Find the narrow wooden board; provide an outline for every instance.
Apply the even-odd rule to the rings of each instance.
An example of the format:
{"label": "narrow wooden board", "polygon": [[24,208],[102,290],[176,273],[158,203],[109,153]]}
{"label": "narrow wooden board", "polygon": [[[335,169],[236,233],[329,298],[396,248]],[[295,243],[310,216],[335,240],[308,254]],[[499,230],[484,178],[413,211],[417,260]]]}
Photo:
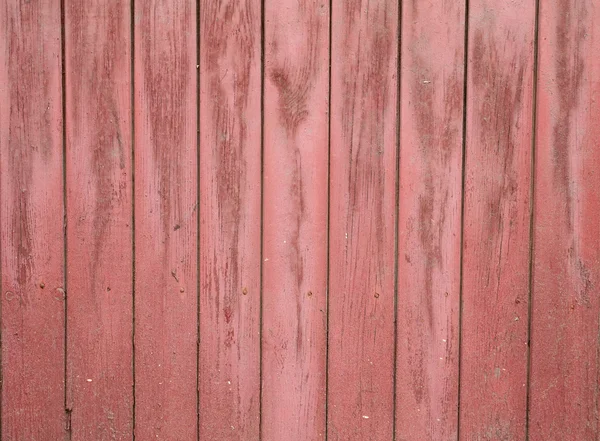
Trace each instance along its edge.
{"label": "narrow wooden board", "polygon": [[328,405],[328,440],[388,440],[393,438],[394,402],[394,358],[395,252],[397,133],[398,1],[367,0],[359,2],[332,2],[332,50],[330,168],[330,235]]}
{"label": "narrow wooden board", "polygon": [[532,148],[533,63],[534,59],[535,0],[520,0],[508,3],[485,0],[469,1],[467,108],[463,256],[463,308],[461,336],[460,411],[460,438],[465,440],[482,439],[508,439],[516,441],[525,439],[527,386],[530,225],[530,195]]}
{"label": "narrow wooden board", "polygon": [[67,268],[67,407],[71,417],[71,440],[132,440],[133,389],[132,350],[132,270],[131,75],[130,2],[123,0],[92,0],[83,5],[80,1],[65,0],[66,122]]}
{"label": "narrow wooden board", "polygon": [[201,0],[200,17],[200,214],[200,349],[199,372],[200,398],[200,439],[247,441],[259,439],[260,405],[260,325],[261,169],[261,4],[260,0],[225,1]]}
{"label": "narrow wooden board", "polygon": [[326,0],[267,0],[265,4],[264,152],[263,239],[262,414],[261,430],[263,441],[297,440],[296,441],[325,439],[326,328],[328,127],[329,6]]}
{"label": "narrow wooden board", "polygon": [[396,438],[402,440],[456,440],[458,426],[458,381],[462,167],[464,73],[464,43],[466,2],[424,2],[415,0],[403,6],[401,68],[399,227],[398,262],[398,296]]}
{"label": "narrow wooden board", "polygon": [[534,212],[534,262],[529,433],[531,440],[594,440],[600,437],[598,389],[600,383],[599,324],[600,300],[598,293],[600,277],[600,128],[598,121],[600,110],[600,26],[600,4],[591,0],[582,1],[566,0],[558,2],[540,2],[539,23],[539,43]]}
{"label": "narrow wooden board", "polygon": [[60,1],[50,0],[27,3],[15,0],[7,0],[0,9],[0,249],[2,364],[2,421],[0,438],[7,440],[64,439],[66,424],[64,405],[64,238],[63,171]]}
{"label": "narrow wooden board", "polygon": [[191,440],[197,438],[197,334],[198,328],[197,251],[198,205],[197,192],[197,78],[196,55],[196,2],[192,0],[173,2],[147,0],[135,2],[134,21],[135,44],[134,75],[135,142],[134,146],[135,177],[135,438],[142,440]]}

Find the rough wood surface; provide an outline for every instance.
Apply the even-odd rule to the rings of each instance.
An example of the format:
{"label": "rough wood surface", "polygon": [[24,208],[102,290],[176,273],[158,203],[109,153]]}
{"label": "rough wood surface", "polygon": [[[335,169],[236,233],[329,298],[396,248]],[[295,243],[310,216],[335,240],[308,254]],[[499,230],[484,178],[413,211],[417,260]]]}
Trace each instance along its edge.
{"label": "rough wood surface", "polygon": [[600,279],[600,128],[598,121],[600,110],[600,23],[600,6],[596,1],[564,1],[540,2],[536,158],[535,164],[534,261],[529,434],[531,440],[596,440],[600,435],[598,389],[600,383],[599,326],[600,299],[598,295]]}
{"label": "rough wood surface", "polygon": [[328,440],[390,440],[393,436],[394,404],[394,377],[395,233],[396,209],[398,1],[334,2],[332,12],[332,40],[330,202],[328,417]]}
{"label": "rough wood surface", "polygon": [[25,4],[15,0],[7,0],[0,8],[0,250],[2,364],[2,421],[0,438],[6,440],[64,439],[66,423],[64,408],[64,324],[63,167],[61,79],[61,37],[59,0],[46,0]]}
{"label": "rough wood surface", "polygon": [[326,320],[328,120],[329,6],[325,0],[267,0],[265,4],[264,164],[263,253],[262,402],[262,439],[266,441],[295,440],[296,441],[325,439]]}
{"label": "rough wood surface", "polygon": [[535,1],[522,0],[506,3],[476,0],[469,2],[468,62],[466,130],[463,259],[463,306],[461,342],[460,438],[466,440],[524,440],[526,423],[530,238],[530,195],[532,148],[533,63],[534,59]]}
{"label": "rough wood surface", "polygon": [[200,77],[200,288],[200,350],[199,373],[200,395],[200,438],[208,440],[259,440],[260,384],[260,311],[261,167],[261,4],[260,0],[224,1],[203,0],[200,5],[201,18]]}
{"label": "rough wood surface", "polygon": [[463,123],[465,2],[424,2],[416,0],[403,5],[401,68],[399,227],[398,262],[398,309],[396,435],[398,440],[456,440],[458,425],[458,379],[460,264]]}
{"label": "rough wood surface", "polygon": [[131,70],[130,10],[128,1],[120,0],[107,1],[95,0],[87,2],[83,8],[81,1],[65,0],[66,146],[67,254],[67,410],[70,415],[71,441],[101,440],[131,440],[133,423],[132,316],[132,275]]}
{"label": "rough wood surface", "polygon": [[196,17],[194,0],[167,2],[155,0],[135,1],[134,21],[135,43],[134,101],[135,117],[135,401],[135,438],[142,440],[191,440],[197,438],[197,306],[198,302],[197,279],[197,178]]}

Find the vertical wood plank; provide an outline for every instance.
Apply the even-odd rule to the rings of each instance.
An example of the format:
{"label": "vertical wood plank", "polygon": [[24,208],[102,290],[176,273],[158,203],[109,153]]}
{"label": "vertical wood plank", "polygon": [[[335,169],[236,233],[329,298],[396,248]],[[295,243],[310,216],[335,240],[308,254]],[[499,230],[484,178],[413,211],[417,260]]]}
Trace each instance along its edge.
{"label": "vertical wood plank", "polygon": [[66,99],[67,259],[67,374],[67,407],[71,413],[71,437],[73,441],[97,439],[132,440],[133,383],[132,360],[132,254],[131,137],[130,2],[123,0],[97,0],[85,2],[65,0]]}
{"label": "vertical wood plank", "polygon": [[200,392],[200,438],[220,440],[259,440],[260,384],[260,323],[261,171],[261,2],[257,0],[229,1],[202,0],[200,6],[201,17],[200,58],[200,211],[201,215],[200,232],[200,353],[199,370]]}
{"label": "vertical wood plank", "polygon": [[460,262],[464,69],[465,2],[425,2],[414,0],[403,5],[401,66],[400,157],[398,276],[397,419],[397,440],[456,440],[458,425],[458,352],[460,293]]}
{"label": "vertical wood plank", "polygon": [[332,39],[330,205],[329,355],[328,372],[328,440],[388,440],[393,438],[394,400],[394,330],[397,115],[398,1],[365,0],[356,2],[335,1],[332,7]]}
{"label": "vertical wood plank", "polygon": [[327,238],[328,121],[329,6],[325,0],[267,0],[265,6],[264,152],[263,235],[262,419],[262,437],[265,441],[325,439],[326,298]]}
{"label": "vertical wood plank", "polygon": [[61,439],[65,436],[66,422],[64,408],[64,320],[63,163],[61,76],[61,22],[59,1],[49,0],[27,3],[14,0],[7,0],[0,8],[0,257],[2,336],[2,421],[0,438],[8,440]]}
{"label": "vertical wood plank", "polygon": [[476,0],[469,2],[469,41],[467,93],[467,121],[465,171],[463,258],[463,312],[462,321],[460,431],[461,439],[500,439],[525,440],[527,380],[530,223],[530,184],[531,174],[534,37],[535,31],[535,0],[523,0],[507,3]]}
{"label": "vertical wood plank", "polygon": [[600,300],[598,293],[600,278],[600,170],[600,127],[597,120],[600,110],[600,59],[600,5],[593,1],[562,0],[550,2],[540,2],[535,180],[534,237],[534,261],[530,404],[530,440],[595,440],[600,436],[598,390],[600,382],[599,327]]}
{"label": "vertical wood plank", "polygon": [[135,384],[136,409],[135,437],[142,440],[192,440],[197,438],[197,304],[198,300],[197,281],[197,160],[196,2],[192,0],[173,2],[150,0],[135,2],[134,20],[135,44],[134,64],[135,150]]}

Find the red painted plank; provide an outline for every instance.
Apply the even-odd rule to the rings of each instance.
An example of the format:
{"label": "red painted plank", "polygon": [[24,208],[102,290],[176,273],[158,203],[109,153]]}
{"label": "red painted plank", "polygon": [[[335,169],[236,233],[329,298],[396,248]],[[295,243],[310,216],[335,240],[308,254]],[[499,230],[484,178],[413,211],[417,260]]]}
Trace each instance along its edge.
{"label": "red painted plank", "polygon": [[134,14],[135,50],[134,104],[135,112],[135,391],[135,437],[142,440],[191,440],[197,438],[197,298],[197,143],[196,20],[195,1],[168,2],[150,0],[136,2]]}
{"label": "red painted plank", "polygon": [[129,2],[122,0],[98,0],[85,2],[66,0],[65,5],[66,118],[67,262],[67,407],[71,412],[71,437],[73,441],[98,439],[127,440],[132,438],[133,385],[132,366],[132,248],[131,147],[130,15]]}
{"label": "red painted plank", "polygon": [[325,439],[326,296],[327,240],[328,117],[329,7],[325,0],[267,0],[265,4],[264,163],[263,250],[262,405],[262,437],[264,441]]}
{"label": "red painted plank", "polygon": [[60,2],[49,0],[26,3],[9,0],[0,9],[0,267],[2,324],[1,328],[2,342],[2,427],[0,438],[7,440],[61,439],[65,436],[64,387],[64,310],[63,177]]}
{"label": "red painted plank", "polygon": [[200,211],[202,215],[200,226],[200,337],[199,381],[200,385],[200,438],[219,440],[259,440],[260,384],[260,315],[261,140],[261,1],[253,0],[216,2],[212,0],[203,0],[200,5],[201,18],[200,77]]}
{"label": "red painted plank", "polygon": [[462,174],[465,2],[415,2],[403,6],[400,131],[400,160],[398,274],[397,408],[397,440],[456,440],[458,426],[458,356]]}
{"label": "red painted plank", "polygon": [[524,0],[502,3],[485,0],[469,1],[469,45],[467,95],[467,118],[464,209],[463,266],[463,309],[461,337],[460,439],[500,439],[525,440],[527,380],[530,219],[530,193],[532,138],[532,113],[535,18],[535,0]]}
{"label": "red painted plank", "polygon": [[600,279],[600,194],[600,127],[597,120],[600,109],[600,4],[591,0],[582,1],[565,0],[557,2],[540,2],[535,182],[534,235],[534,262],[530,406],[530,440],[595,440],[600,436],[598,390],[600,382],[599,324],[600,300],[597,289]]}
{"label": "red painted plank", "polygon": [[393,438],[394,400],[394,325],[397,119],[398,2],[366,0],[361,2],[334,2],[332,8],[332,39],[330,205],[329,355],[328,372],[328,440],[388,440]]}

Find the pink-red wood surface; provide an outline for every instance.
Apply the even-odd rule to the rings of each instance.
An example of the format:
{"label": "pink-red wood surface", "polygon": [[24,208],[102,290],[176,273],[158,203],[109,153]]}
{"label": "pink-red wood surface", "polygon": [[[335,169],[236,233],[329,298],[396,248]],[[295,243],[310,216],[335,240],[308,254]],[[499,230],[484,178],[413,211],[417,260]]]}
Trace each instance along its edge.
{"label": "pink-red wood surface", "polygon": [[259,440],[260,408],[260,316],[261,294],[260,288],[261,210],[261,4],[260,0],[224,1],[203,0],[200,5],[200,191],[200,350],[199,373],[200,397],[200,440]]}
{"label": "pink-red wood surface", "polygon": [[398,327],[396,381],[396,437],[400,440],[454,440],[457,435],[460,266],[463,126],[465,2],[423,2],[416,0],[404,4],[402,8],[400,126],[400,169],[398,237]]}
{"label": "pink-red wood surface", "polygon": [[133,434],[132,267],[131,68],[130,15],[129,2],[122,0],[95,0],[84,3],[74,0],[65,0],[66,187],[67,303],[67,395],[66,410],[70,418],[70,439],[74,441],[95,440],[131,440]]}
{"label": "pink-red wood surface", "polygon": [[2,334],[2,424],[0,438],[4,440],[64,439],[67,420],[64,411],[64,305],[63,166],[61,76],[60,1],[48,0],[23,4],[19,1],[9,0],[0,5],[0,259]]}
{"label": "pink-red wood surface", "polygon": [[330,207],[328,383],[328,440],[390,440],[393,436],[394,404],[394,358],[395,252],[397,132],[398,6],[397,1],[332,2],[332,23],[330,175]]}
{"label": "pink-red wood surface", "polygon": [[596,440],[599,435],[599,415],[598,386],[600,382],[599,324],[600,242],[600,126],[597,119],[600,114],[600,13],[600,6],[596,1],[565,1],[540,2],[535,175],[533,301],[532,309],[530,411],[529,431],[531,440]]}
{"label": "pink-red wood surface", "polygon": [[329,25],[329,3],[324,0],[266,0],[264,15],[265,52],[264,69],[263,261],[262,324],[262,382],[261,425],[262,439],[266,441],[293,440],[325,440],[325,431],[327,250]]}
{"label": "pink-red wood surface", "polygon": [[146,0],[136,2],[133,18],[134,34],[134,79],[135,245],[135,438],[142,440],[191,440],[197,438],[197,307],[198,303],[197,270],[197,233],[198,211],[197,188],[197,133],[196,2],[192,0],[173,2]]}
{"label": "pink-red wood surface", "polygon": [[462,308],[460,394],[460,440],[525,440],[526,428],[530,238],[531,182],[535,15],[535,1],[495,2],[487,0],[470,0],[469,7],[466,118],[466,131],[463,235]]}
{"label": "pink-red wood surface", "polygon": [[511,1],[277,0],[5,0],[0,7],[0,434],[2,440],[264,440],[588,441],[600,438],[600,300],[597,287],[600,282],[600,130],[596,122],[600,97],[600,7],[592,0]]}

